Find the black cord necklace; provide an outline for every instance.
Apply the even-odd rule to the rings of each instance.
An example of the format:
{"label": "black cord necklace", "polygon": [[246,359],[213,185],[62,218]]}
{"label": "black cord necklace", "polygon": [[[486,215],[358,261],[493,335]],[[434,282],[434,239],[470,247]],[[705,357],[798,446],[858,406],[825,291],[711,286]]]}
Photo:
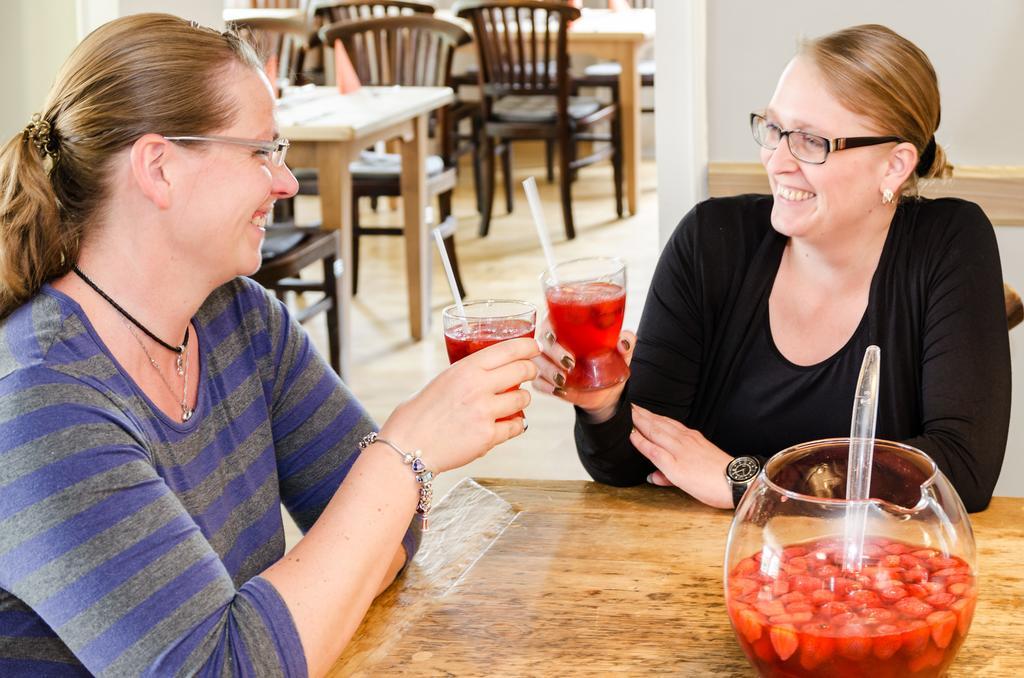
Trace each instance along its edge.
{"label": "black cord necklace", "polygon": [[166,349],[179,355],[179,373],[181,360],[188,346],[190,332],[188,326],[182,342],[179,346],[175,346],[164,341],[158,337],[137,320],[118,304],[100,288],[74,264],[71,269],[88,285],[113,307],[123,316],[148,336]]}

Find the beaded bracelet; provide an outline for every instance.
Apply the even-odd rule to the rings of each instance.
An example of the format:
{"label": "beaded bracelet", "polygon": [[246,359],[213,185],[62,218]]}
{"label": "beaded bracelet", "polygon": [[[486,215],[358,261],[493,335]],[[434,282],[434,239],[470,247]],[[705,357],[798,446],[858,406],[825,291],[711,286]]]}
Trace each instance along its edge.
{"label": "beaded bracelet", "polygon": [[401,456],[404,463],[410,465],[416,479],[420,486],[418,503],[416,511],[420,516],[422,531],[426,532],[428,528],[428,513],[431,507],[432,497],[432,481],[435,475],[427,469],[420,456],[422,452],[418,449],[411,453],[406,452],[390,441],[379,437],[377,432],[371,432],[362,438],[358,444],[360,449],[364,450],[371,444],[375,442],[382,443],[390,447]]}

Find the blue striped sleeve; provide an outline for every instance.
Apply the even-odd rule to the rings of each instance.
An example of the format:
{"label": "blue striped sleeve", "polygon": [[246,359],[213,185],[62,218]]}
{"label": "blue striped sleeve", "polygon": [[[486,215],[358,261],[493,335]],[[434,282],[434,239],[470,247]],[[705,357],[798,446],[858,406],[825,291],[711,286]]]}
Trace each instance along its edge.
{"label": "blue striped sleeve", "polygon": [[[31,645],[46,636],[28,611],[35,613],[91,673],[98,675],[134,675],[209,674],[305,676],[306,668],[301,642],[289,611],[275,589],[258,576],[236,583],[188,511],[158,472],[141,433],[108,396],[68,374],[40,366],[15,370],[0,380],[0,587],[24,603],[25,609],[0,610],[7,629],[23,628],[5,639],[4,662],[18,662],[19,646],[32,666]],[[55,671],[73,673],[71,664],[51,663]],[[27,623],[15,624],[19,614]]]}

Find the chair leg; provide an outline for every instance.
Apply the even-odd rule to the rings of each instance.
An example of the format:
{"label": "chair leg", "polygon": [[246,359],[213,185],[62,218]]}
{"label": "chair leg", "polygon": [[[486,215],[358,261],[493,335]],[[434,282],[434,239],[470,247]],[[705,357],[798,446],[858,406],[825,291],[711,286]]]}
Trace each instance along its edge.
{"label": "chair leg", "polygon": [[[569,146],[568,144],[570,163],[576,160],[578,156],[578,142],[574,141],[570,141]],[[577,182],[579,169],[570,169],[570,182]]]}
{"label": "chair leg", "polygon": [[353,195],[352,202],[352,245],[351,249],[352,253],[352,293],[354,297],[357,293],[358,287],[360,226],[359,225],[359,199]]}
{"label": "chair leg", "polygon": [[503,166],[503,174],[506,202],[506,210],[510,215],[513,211],[513,199],[514,195],[512,185],[513,185],[512,168],[512,146],[510,141],[506,139],[502,139],[501,144],[504,151],[502,156]]}
{"label": "chair leg", "polygon": [[482,214],[484,209],[483,205],[484,199],[483,188],[483,181],[481,159],[481,146],[480,141],[482,132],[482,128],[478,117],[474,116],[472,120],[473,148],[473,169],[474,183],[478,213]]}
{"label": "chair leg", "polygon": [[479,231],[480,237],[487,237],[492,214],[495,185],[496,162],[495,155],[496,150],[493,138],[485,135],[483,141],[482,157],[484,165],[483,180],[483,201]]}
{"label": "chair leg", "polygon": [[575,142],[571,136],[571,132],[567,130],[560,135],[560,170],[559,177],[564,225],[567,239],[571,240],[575,238],[575,233],[571,203],[572,172],[569,167],[572,155],[571,147]]}
{"label": "chair leg", "polygon": [[331,256],[323,259],[324,292],[331,300],[326,313],[326,320],[328,337],[329,361],[336,373],[341,374],[340,318],[339,312],[341,289],[340,281],[335,274],[335,257]]}
{"label": "chair leg", "polygon": [[547,176],[547,181],[549,184],[554,182],[554,171],[555,149],[555,139],[546,139],[545,142],[546,160]]}
{"label": "chair leg", "polygon": [[621,109],[616,111],[612,124],[612,134],[613,154],[612,158],[613,166],[613,177],[616,201],[616,210],[618,218],[622,218],[624,214],[623,201],[623,163]]}

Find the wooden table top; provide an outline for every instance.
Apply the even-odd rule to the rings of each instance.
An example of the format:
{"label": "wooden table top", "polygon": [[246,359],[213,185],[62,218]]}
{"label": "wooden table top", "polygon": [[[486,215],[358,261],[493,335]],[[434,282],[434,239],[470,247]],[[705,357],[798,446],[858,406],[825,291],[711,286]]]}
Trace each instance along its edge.
{"label": "wooden table top", "polygon": [[571,24],[568,32],[569,42],[608,41],[640,42],[654,40],[655,32],[655,9],[636,9],[625,11],[619,11],[596,9],[583,9],[580,18]]}
{"label": "wooden table top", "polygon": [[242,22],[252,19],[264,19],[268,18],[275,19],[298,20],[304,20],[306,16],[306,11],[296,8],[225,8],[222,13],[222,17],[225,23]]}
{"label": "wooden table top", "polygon": [[450,87],[363,87],[355,92],[343,95],[333,86],[307,86],[288,88],[278,102],[277,113],[281,135],[292,141],[348,141],[359,138],[443,106],[455,100]]}
{"label": "wooden table top", "polygon": [[[651,487],[615,488],[589,482],[484,479],[459,483],[431,513],[431,528],[407,573],[376,601],[331,675],[545,676],[666,673],[689,676],[747,676],[754,675],[733,635],[724,606],[722,562],[732,513],[705,507],[676,491]],[[1024,552],[1024,499],[995,498],[987,511],[972,516],[978,547],[981,593],[974,622],[950,676],[1017,676],[1024,670],[1024,576],[1019,561]]]}
{"label": "wooden table top", "polygon": [[[578,42],[643,42],[653,40],[656,34],[655,19],[655,9],[636,9],[625,11],[618,11],[585,8],[581,12],[580,18],[572,22],[567,33],[569,43]],[[456,23],[472,34],[472,23],[457,16],[449,9],[438,9],[433,16]],[[520,25],[526,27],[530,26],[529,22],[523,21]]]}

